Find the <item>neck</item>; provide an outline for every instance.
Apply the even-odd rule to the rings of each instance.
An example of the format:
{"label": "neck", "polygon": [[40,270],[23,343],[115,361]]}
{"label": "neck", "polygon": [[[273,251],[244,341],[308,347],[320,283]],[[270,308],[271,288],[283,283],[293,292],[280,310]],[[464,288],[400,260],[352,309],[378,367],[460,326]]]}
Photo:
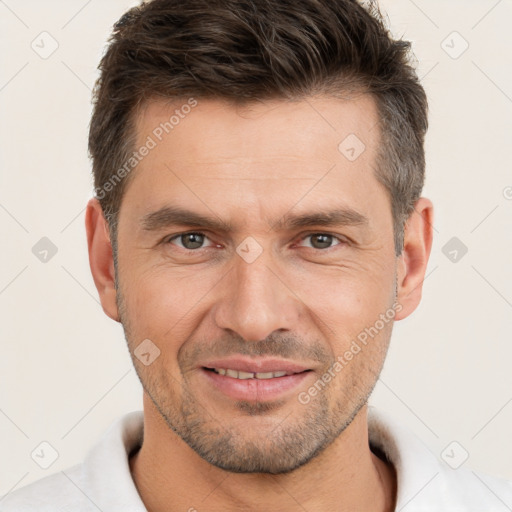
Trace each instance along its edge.
{"label": "neck", "polygon": [[219,512],[277,510],[285,512],[303,509],[312,512],[345,512],[357,510],[371,510],[375,512],[390,512],[394,510],[396,495],[396,476],[393,466],[371,452],[368,441],[367,405],[360,410],[352,422],[338,438],[319,455],[303,466],[287,474],[247,474],[231,473],[211,465],[200,457],[169,428],[149,398],[144,394],[144,439],[142,447],[130,460],[130,467],[135,484],[148,512],[200,511]]}

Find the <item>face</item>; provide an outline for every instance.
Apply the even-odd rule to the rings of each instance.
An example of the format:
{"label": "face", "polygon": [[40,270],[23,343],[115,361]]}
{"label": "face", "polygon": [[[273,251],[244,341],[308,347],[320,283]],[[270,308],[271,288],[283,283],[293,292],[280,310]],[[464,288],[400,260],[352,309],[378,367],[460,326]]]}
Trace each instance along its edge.
{"label": "face", "polygon": [[[379,137],[376,106],[371,97],[361,95],[350,100],[314,98],[298,102],[270,101],[239,108],[217,101],[200,99],[192,109],[152,101],[137,120],[138,145],[153,146],[140,161],[125,192],[120,211],[118,235],[117,304],[134,364],[144,389],[169,427],[205,460],[229,471],[278,473],[290,471],[308,462],[340,435],[367,400],[382,369],[396,309],[397,258],[394,252],[391,206],[387,192],[374,177]],[[185,113],[167,134],[163,127],[177,109]]]}

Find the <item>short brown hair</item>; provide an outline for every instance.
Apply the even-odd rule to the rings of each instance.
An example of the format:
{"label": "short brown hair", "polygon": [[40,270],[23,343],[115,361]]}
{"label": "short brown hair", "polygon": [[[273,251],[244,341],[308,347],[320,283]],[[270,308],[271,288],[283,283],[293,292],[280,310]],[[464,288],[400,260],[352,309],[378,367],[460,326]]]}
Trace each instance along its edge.
{"label": "short brown hair", "polygon": [[118,214],[129,173],[116,173],[133,154],[135,138],[134,120],[137,110],[150,99],[161,98],[172,99],[187,98],[222,99],[241,104],[266,99],[299,100],[315,94],[335,95],[349,91],[360,91],[376,98],[381,136],[375,175],[390,193],[394,226],[396,255],[400,254],[403,246],[403,227],[423,189],[425,162],[423,145],[427,126],[427,101],[425,93],[409,60],[410,43],[391,36],[375,3],[370,1],[367,7],[354,0],[152,0],[130,10],[116,23],[106,51],[99,66],[100,74],[93,94],[94,108],[90,126],[89,149],[93,164],[95,191],[109,225],[115,255]]}

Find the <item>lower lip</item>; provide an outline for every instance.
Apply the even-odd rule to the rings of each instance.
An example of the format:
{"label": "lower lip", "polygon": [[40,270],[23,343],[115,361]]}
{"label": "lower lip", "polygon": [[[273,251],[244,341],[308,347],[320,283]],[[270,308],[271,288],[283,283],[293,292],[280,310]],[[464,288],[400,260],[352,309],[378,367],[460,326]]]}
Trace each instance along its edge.
{"label": "lower lip", "polygon": [[221,375],[213,371],[202,369],[203,375],[219,390],[224,394],[233,399],[257,402],[269,401],[278,399],[297,388],[312,372],[308,371],[303,372],[286,376],[267,379],[239,379]]}

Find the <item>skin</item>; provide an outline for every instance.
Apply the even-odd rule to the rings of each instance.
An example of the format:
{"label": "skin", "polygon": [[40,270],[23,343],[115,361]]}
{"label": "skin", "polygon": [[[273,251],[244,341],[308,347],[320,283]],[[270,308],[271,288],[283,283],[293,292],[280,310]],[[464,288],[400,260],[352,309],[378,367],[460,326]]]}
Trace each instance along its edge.
{"label": "skin", "polygon": [[[432,203],[426,198],[419,199],[406,225],[403,254],[395,255],[390,198],[374,175],[379,139],[376,104],[370,96],[360,95],[349,100],[315,97],[296,102],[266,101],[241,108],[215,100],[202,100],[138,165],[124,194],[119,216],[117,280],[107,226],[97,199],[88,201],[86,223],[91,270],[106,314],[123,325],[129,349],[144,390],[144,440],[140,451],[129,460],[134,480],[148,511],[298,511],[392,511],[396,500],[396,475],[393,466],[371,451],[368,444],[367,400],[380,374],[391,336],[393,320],[387,322],[365,346],[315,394],[308,391],[350,347],[359,334],[391,310],[396,321],[409,316],[418,305],[432,241]],[[299,384],[272,399],[257,396],[237,401],[212,384],[202,366],[212,358],[238,355],[254,363],[270,355],[308,368]],[[228,230],[213,230],[185,224],[161,226],[152,232],[141,227],[142,217],[166,205],[178,206],[232,224]],[[365,223],[284,227],[276,223],[285,216],[347,207],[366,217]],[[179,104],[151,100],[137,118],[138,148],[161,122],[167,121]],[[349,161],[337,147],[351,133],[365,143],[365,151],[354,161]],[[148,338],[161,352],[147,367],[133,354],[138,345]],[[256,251],[243,243],[248,236],[256,240],[262,253],[250,264],[236,252],[237,246]],[[176,234],[201,232],[197,250]],[[308,394],[310,401],[301,404],[299,393]],[[314,234],[328,234],[318,241]]]}

